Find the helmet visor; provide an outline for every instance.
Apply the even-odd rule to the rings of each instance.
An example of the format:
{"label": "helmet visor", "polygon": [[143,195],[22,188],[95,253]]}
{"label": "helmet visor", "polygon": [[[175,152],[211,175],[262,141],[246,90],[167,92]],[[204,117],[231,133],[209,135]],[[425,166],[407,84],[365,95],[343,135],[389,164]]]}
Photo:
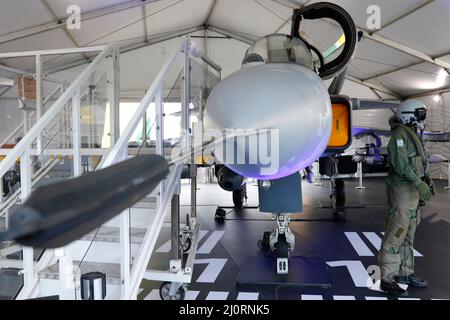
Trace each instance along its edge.
{"label": "helmet visor", "polygon": [[423,108],[419,108],[414,111],[415,118],[416,116],[417,121],[421,122],[425,121],[425,120],[427,116],[427,109]]}

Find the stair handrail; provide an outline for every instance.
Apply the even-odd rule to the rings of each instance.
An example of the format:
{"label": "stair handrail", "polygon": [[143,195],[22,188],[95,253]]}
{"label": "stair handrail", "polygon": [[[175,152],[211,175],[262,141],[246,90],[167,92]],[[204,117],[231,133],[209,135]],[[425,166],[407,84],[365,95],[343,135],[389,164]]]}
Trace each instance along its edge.
{"label": "stair handrail", "polygon": [[0,176],[3,176],[14,164],[17,158],[18,158],[28,149],[31,144],[41,133],[54,118],[63,108],[76,93],[80,86],[93,74],[98,63],[114,50],[114,43],[102,48],[104,48],[78,77],[57,100],[49,110],[44,114],[42,116],[20,141],[7,155],[5,159],[0,164]]}
{"label": "stair handrail", "polygon": [[[73,116],[76,120],[80,116],[81,88],[98,69],[98,66],[102,61],[110,56],[114,58],[117,64],[117,58],[118,48],[116,44],[112,43],[106,46],[89,47],[74,49],[66,49],[15,53],[0,53],[0,57],[19,57],[37,55],[46,55],[85,52],[99,52],[95,58],[79,75],[58,98],[53,104],[36,122],[15,147],[8,152],[5,158],[0,164],[0,177],[4,175],[15,163],[17,158],[21,158],[21,170],[23,166],[23,172],[21,172],[21,188],[20,193],[23,201],[31,191],[32,177],[30,157],[33,142],[41,136],[43,132],[68,104],[71,99],[74,111]],[[33,249],[24,247],[22,260],[24,279],[24,284],[16,299],[28,299],[36,296],[39,281],[36,268],[34,266]],[[73,136],[74,142],[74,153],[79,151],[81,145],[79,127],[77,131]],[[81,170],[79,162],[76,169],[77,173]],[[79,123],[80,120],[73,121]],[[38,154],[42,151],[38,149]],[[75,161],[74,163],[74,172],[75,170]],[[51,255],[50,251],[47,255]]]}

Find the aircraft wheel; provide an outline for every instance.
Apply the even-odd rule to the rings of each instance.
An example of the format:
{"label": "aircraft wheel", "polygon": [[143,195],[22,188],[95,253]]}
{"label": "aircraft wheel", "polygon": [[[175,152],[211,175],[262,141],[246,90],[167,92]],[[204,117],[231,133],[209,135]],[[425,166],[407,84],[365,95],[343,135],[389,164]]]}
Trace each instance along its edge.
{"label": "aircraft wheel", "polygon": [[283,238],[279,238],[278,242],[275,245],[275,250],[277,258],[289,258],[289,245],[285,239]]}
{"label": "aircraft wheel", "polygon": [[343,180],[341,179],[336,179],[335,184],[336,184],[335,189],[336,187],[336,207],[341,207],[345,206],[346,199],[345,194],[345,185]]}
{"label": "aircraft wheel", "polygon": [[232,194],[233,199],[233,203],[236,208],[242,208],[244,202],[247,198],[246,190],[246,186],[244,185],[241,189],[233,191]]}
{"label": "aircraft wheel", "polygon": [[182,285],[177,291],[174,296],[170,296],[169,294],[170,292],[171,282],[163,282],[160,287],[159,293],[162,300],[172,300],[181,301],[185,299],[185,294],[186,294],[185,290]]}
{"label": "aircraft wheel", "polygon": [[277,262],[277,274],[287,274],[288,272],[288,267],[289,249],[289,245],[284,237],[280,237],[275,245],[275,251],[277,259],[276,264]]}
{"label": "aircraft wheel", "polygon": [[258,243],[258,247],[261,249],[265,250],[270,248],[270,238],[271,232],[264,232],[263,239],[259,240]]}

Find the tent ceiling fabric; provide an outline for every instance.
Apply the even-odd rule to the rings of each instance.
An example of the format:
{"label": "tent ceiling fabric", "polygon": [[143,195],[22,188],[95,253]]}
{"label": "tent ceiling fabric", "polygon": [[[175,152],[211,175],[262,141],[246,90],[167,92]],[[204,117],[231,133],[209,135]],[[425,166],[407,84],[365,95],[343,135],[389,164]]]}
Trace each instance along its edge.
{"label": "tent ceiling fabric", "polygon": [[[305,0],[149,0],[141,5],[134,0],[15,0],[17,1],[2,1],[0,13],[0,37],[16,31],[54,22],[59,18],[64,19],[67,15],[66,10],[69,5],[79,5],[83,14],[121,4],[135,3],[132,8],[83,21],[81,30],[66,30],[62,27],[0,44],[0,52],[35,50],[41,49],[74,47],[76,42],[82,46],[103,44],[114,41],[124,45],[144,42],[146,36],[150,38],[160,35],[203,25],[207,22],[211,26],[238,33],[242,36],[252,39],[275,32],[289,33],[292,9],[305,4]],[[344,7],[353,17],[358,27],[366,31],[367,8],[375,3],[381,10],[382,29],[374,33],[434,57],[442,57],[443,61],[450,62],[450,0],[404,0],[400,1],[384,0],[328,0]],[[351,76],[384,86],[404,96],[412,95],[429,90],[438,89],[437,85],[450,86],[450,79],[439,79],[441,68],[393,48],[366,38],[361,41],[349,70]],[[305,22],[302,26],[305,36],[311,43],[322,49],[341,34],[339,28],[331,22]],[[15,59],[8,59],[0,62],[23,69],[32,68],[33,60]],[[83,59],[80,55],[52,61],[52,65]],[[308,5],[321,0],[308,0]],[[238,45],[235,50],[243,50]]]}
{"label": "tent ceiling fabric", "polygon": [[438,56],[449,52],[450,36],[450,5],[450,0],[436,0],[418,11],[379,32],[380,35],[414,48],[418,50],[426,53],[432,56]]}
{"label": "tent ceiling fabric", "polygon": [[359,78],[364,79],[377,76],[377,75],[388,72],[394,68],[404,67],[412,64],[421,62],[421,60],[384,45],[382,45],[372,40],[364,38],[359,44],[355,56],[351,63],[351,67],[355,72],[353,74]]}

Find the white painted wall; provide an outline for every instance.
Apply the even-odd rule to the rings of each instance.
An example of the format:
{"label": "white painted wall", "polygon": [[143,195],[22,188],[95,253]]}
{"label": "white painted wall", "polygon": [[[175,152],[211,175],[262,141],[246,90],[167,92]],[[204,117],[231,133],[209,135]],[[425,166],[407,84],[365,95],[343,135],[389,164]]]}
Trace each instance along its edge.
{"label": "white painted wall", "polygon": [[[427,131],[446,132],[450,132],[450,92],[445,94],[441,95],[441,100],[437,102],[433,100],[434,96],[429,96],[418,99],[422,101],[426,104],[429,110],[427,120]],[[427,145],[429,154],[442,154],[445,158],[450,159],[450,143],[428,143]],[[433,177],[438,178],[447,179],[448,175],[448,163],[444,163],[439,165],[431,165],[430,170]]]}
{"label": "white painted wall", "polygon": [[14,99],[1,99],[0,102],[0,141],[7,137],[12,131],[16,129],[19,124],[23,122],[23,112],[19,110],[18,105],[18,101]]}

